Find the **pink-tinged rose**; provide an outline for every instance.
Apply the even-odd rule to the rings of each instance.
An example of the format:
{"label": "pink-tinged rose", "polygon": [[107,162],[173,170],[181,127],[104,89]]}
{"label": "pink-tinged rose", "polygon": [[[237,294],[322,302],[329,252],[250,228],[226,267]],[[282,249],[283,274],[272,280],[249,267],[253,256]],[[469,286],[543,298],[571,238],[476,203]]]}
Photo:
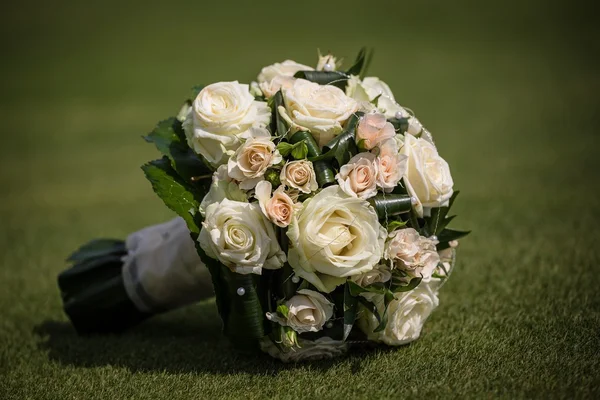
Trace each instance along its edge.
{"label": "pink-tinged rose", "polygon": [[414,228],[406,228],[397,230],[391,233],[385,249],[384,257],[392,262],[393,267],[405,271],[409,277],[421,277],[426,280],[430,278],[440,261],[440,257],[436,250],[436,246],[434,241],[419,235],[419,234]]}
{"label": "pink-tinged rose", "polygon": [[363,146],[370,151],[380,143],[394,137],[396,133],[392,124],[387,121],[385,115],[378,113],[369,113],[362,117],[358,125],[356,135],[357,142],[362,141]]}
{"label": "pink-tinged rose", "polygon": [[264,136],[250,138],[242,145],[228,161],[228,173],[230,177],[240,182],[240,188],[246,190],[254,188],[258,182],[262,180],[267,169],[274,164],[281,162],[282,158],[274,143],[271,140],[269,136]]}
{"label": "pink-tinged rose", "polygon": [[366,199],[375,196],[377,192],[377,167],[375,163],[376,159],[376,155],[369,153],[359,153],[350,159],[348,163],[341,167],[339,172],[336,176],[340,188],[348,195],[362,199]]}
{"label": "pink-tinged rose", "polygon": [[257,184],[255,191],[255,197],[258,199],[261,210],[269,220],[279,227],[285,227],[289,225],[292,219],[296,206],[290,196],[284,192],[284,187],[281,186],[271,195],[272,186],[270,182],[266,181],[262,181]]}
{"label": "pink-tinged rose", "polygon": [[296,189],[304,193],[310,193],[317,190],[318,186],[312,162],[304,160],[298,160],[286,163],[283,167],[280,174],[280,179],[283,184],[291,188]]}
{"label": "pink-tinged rose", "polygon": [[407,168],[407,157],[398,153],[398,146],[396,140],[392,138],[387,140],[379,145],[379,154],[376,159],[377,175],[377,184],[384,192],[388,193],[392,192],[404,175]]}

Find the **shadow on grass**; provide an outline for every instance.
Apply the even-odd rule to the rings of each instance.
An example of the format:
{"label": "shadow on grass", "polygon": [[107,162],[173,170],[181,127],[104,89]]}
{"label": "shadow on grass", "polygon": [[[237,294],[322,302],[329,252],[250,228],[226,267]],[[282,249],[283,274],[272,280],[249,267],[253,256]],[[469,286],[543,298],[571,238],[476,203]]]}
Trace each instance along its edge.
{"label": "shadow on grass", "polygon": [[[49,358],[64,365],[83,367],[93,367],[106,366],[124,367],[134,372],[166,371],[172,373],[202,373],[225,374],[246,373],[275,376],[281,371],[297,368],[307,364],[285,364],[262,353],[243,354],[231,347],[221,333],[221,322],[213,301],[208,301],[194,306],[157,316],[122,334],[79,336],[69,322],[48,320],[37,326],[33,331],[42,338],[38,346],[48,353]],[[369,350],[353,351],[350,357],[350,367],[352,373],[360,372],[362,356]],[[309,363],[312,368],[327,369],[347,359],[340,358]]]}

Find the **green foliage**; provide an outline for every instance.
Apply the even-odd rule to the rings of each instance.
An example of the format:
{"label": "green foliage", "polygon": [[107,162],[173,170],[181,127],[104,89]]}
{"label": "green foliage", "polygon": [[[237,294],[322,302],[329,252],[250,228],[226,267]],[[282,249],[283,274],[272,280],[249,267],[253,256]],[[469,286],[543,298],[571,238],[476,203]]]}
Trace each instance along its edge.
{"label": "green foliage", "polygon": [[207,186],[210,182],[210,176],[213,171],[187,144],[181,122],[174,117],[172,117],[158,123],[154,130],[143,138],[148,142],[154,143],[156,147],[161,153],[169,158],[171,165],[178,175],[187,182],[194,182],[198,176],[209,176]]}
{"label": "green foliage", "polygon": [[459,193],[459,191],[454,191],[450,199],[447,207],[433,208],[431,212],[431,216],[425,218],[427,230],[430,235],[439,235],[444,228],[450,223],[454,216],[448,217],[447,216],[448,213]]}
{"label": "green foliage", "polygon": [[356,296],[353,296],[350,292],[349,286],[346,284],[344,290],[343,307],[344,324],[343,331],[343,335],[342,340],[346,341],[354,325],[356,319],[357,313],[358,300]]}
{"label": "green foliage", "polygon": [[335,183],[335,174],[328,160],[324,159],[318,159],[321,154],[321,150],[309,131],[298,131],[290,138],[290,142],[293,143],[305,142],[307,146],[307,155],[312,158],[308,158],[313,162],[313,166],[315,171],[316,179],[320,187],[325,187]]}
{"label": "green foliage", "polygon": [[309,160],[313,161],[330,160],[335,159],[337,162],[338,168],[348,163],[351,158],[358,153],[358,149],[355,138],[357,125],[363,113],[357,112],[350,117],[346,123],[345,129],[338,135],[331,140],[323,149],[323,153],[315,157],[310,155]]}
{"label": "green foliage", "polygon": [[408,119],[409,118],[401,118],[399,119],[395,118],[391,118],[387,120],[393,125],[397,133],[403,134],[407,131],[409,126]]}
{"label": "green foliage", "polygon": [[202,200],[203,194],[199,192],[189,184],[182,180],[175,170],[172,168],[168,158],[164,157],[161,159],[152,161],[142,166],[147,179],[151,182],[154,192],[162,199],[166,206],[183,218],[191,232],[197,234],[200,232],[200,225],[198,221],[199,211],[199,205]]}
{"label": "green foliage", "polygon": [[277,149],[284,158],[290,155],[297,160],[301,159],[305,159],[308,153],[308,148],[304,139],[293,144],[286,142],[282,141],[277,144]]}
{"label": "green foliage", "polygon": [[281,304],[277,307],[276,311],[280,316],[284,318],[288,318],[289,309],[288,309],[287,305],[283,304]]}
{"label": "green foliage", "polygon": [[273,126],[272,131],[276,136],[279,140],[287,136],[288,131],[288,127],[286,122],[281,116],[279,112],[279,106],[285,106],[283,95],[280,89],[276,94],[269,99],[269,105],[272,109],[272,123],[274,123],[274,128]]}
{"label": "green foliage", "polygon": [[343,90],[346,88],[349,77],[348,75],[342,72],[338,71],[298,71],[294,76],[295,78],[299,78],[303,79],[323,85],[332,85],[337,87]]}
{"label": "green foliage", "polygon": [[[221,314],[224,324],[224,332],[233,345],[242,349],[249,350],[257,349],[257,340],[269,333],[265,331],[266,320],[265,315],[260,299],[260,294],[257,290],[258,282],[261,276],[253,274],[241,274],[233,272],[228,268],[223,266],[221,270],[221,274],[226,284],[227,292],[222,295],[226,295],[229,302],[229,312],[224,315]],[[244,288],[245,292],[241,297],[237,292],[238,288]]]}
{"label": "green foliage", "polygon": [[390,233],[398,229],[405,227],[407,223],[406,221],[397,220],[393,220],[388,222],[386,227],[388,232],[389,233]]}
{"label": "green foliage", "polygon": [[362,79],[365,75],[373,56],[373,50],[367,51],[366,47],[360,48],[360,50],[353,65],[346,71],[346,75],[356,75],[361,77]]}
{"label": "green foliage", "polygon": [[391,217],[401,214],[410,212],[412,205],[410,195],[392,194],[386,194],[378,193],[377,195],[368,199],[369,204],[374,208],[380,220],[386,220]]}
{"label": "green foliage", "polygon": [[470,231],[461,231],[449,229],[444,229],[438,236],[439,244],[436,246],[438,251],[445,249],[449,247],[449,242],[452,241],[457,240],[464,237],[470,233]]}
{"label": "green foliage", "polygon": [[200,92],[206,85],[196,85],[192,87],[190,93],[190,98],[193,100],[197,97]]}

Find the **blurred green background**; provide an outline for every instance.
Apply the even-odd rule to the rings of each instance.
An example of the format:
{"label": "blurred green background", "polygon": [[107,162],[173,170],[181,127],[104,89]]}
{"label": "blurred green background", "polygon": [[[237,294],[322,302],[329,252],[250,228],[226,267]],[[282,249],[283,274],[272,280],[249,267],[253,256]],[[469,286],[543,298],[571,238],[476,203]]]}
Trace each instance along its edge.
{"label": "blurred green background", "polygon": [[[599,275],[600,165],[598,154],[600,29],[590,4],[539,2],[348,1],[340,2],[151,2],[25,2],[1,5],[0,115],[2,139],[0,150],[0,398],[263,398],[534,397],[595,397],[600,386],[600,322]],[[387,80],[400,103],[411,108],[434,135],[440,151],[450,164],[459,195],[454,228],[474,230],[460,245],[458,265],[419,341],[398,349],[358,352],[346,359],[294,366],[282,365],[265,357],[251,358],[234,353],[219,335],[219,320],[212,301],[160,316],[121,336],[79,338],[63,314],[55,276],[66,267],[64,257],[85,240],[101,236],[118,237],[173,216],[152,192],[138,166],[158,154],[140,139],[160,120],[177,112],[191,85],[226,80],[252,81],[262,66],[289,58],[308,64],[316,64],[317,48],[351,60],[363,44],[377,49],[369,74]]]}

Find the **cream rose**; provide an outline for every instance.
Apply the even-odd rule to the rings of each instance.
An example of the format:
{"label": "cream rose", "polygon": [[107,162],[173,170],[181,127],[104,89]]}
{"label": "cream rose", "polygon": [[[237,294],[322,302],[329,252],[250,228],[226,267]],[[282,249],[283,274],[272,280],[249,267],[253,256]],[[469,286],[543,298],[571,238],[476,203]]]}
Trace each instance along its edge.
{"label": "cream rose", "polygon": [[438,207],[447,206],[449,200],[453,193],[453,181],[448,164],[444,159],[440,157],[436,148],[433,144],[426,140],[421,138],[416,138],[411,135],[405,135],[403,144],[400,153],[408,157],[407,169],[404,178],[405,185],[409,194],[414,197],[417,201],[415,208],[420,217],[427,214],[432,207]]}
{"label": "cream rose", "polygon": [[208,256],[216,259],[236,273],[245,274],[253,273],[261,274],[262,268],[273,269],[280,268],[287,259],[279,245],[273,226],[262,213],[258,204],[254,203],[241,202],[225,199],[218,203],[210,204],[206,210],[206,216],[198,239],[200,246]]}
{"label": "cream rose", "polygon": [[255,187],[257,183],[263,179],[264,174],[269,167],[282,161],[282,157],[269,137],[261,136],[248,139],[242,146],[237,149],[235,153],[228,161],[228,173],[230,177],[240,182],[240,189],[249,190]]}
{"label": "cream rose", "polygon": [[225,160],[226,153],[237,149],[244,139],[250,136],[250,127],[264,127],[269,123],[271,111],[266,102],[255,101],[249,90],[249,85],[233,82],[220,82],[209,85],[202,89],[194,101],[183,124],[189,146],[214,166],[222,164]]}
{"label": "cream rose", "polygon": [[316,332],[322,329],[324,325],[333,315],[333,304],[329,301],[321,294],[312,290],[302,289],[285,303],[288,308],[287,325],[299,333],[310,332]]}
{"label": "cream rose", "polygon": [[433,240],[420,236],[418,232],[412,228],[406,228],[404,229],[399,229],[391,233],[385,247],[384,257],[391,262],[394,268],[400,269],[407,273],[410,278],[421,277],[426,280],[430,278],[440,262],[440,258],[436,250],[436,245]]}
{"label": "cream rose", "polygon": [[341,189],[348,195],[362,199],[366,199],[377,195],[377,175],[376,156],[370,153],[359,153],[350,159],[348,163],[342,166],[336,177]]}
{"label": "cream rose", "polygon": [[377,102],[377,110],[382,113],[388,118],[396,117],[398,113],[405,117],[411,116],[406,110],[397,103],[391,90],[387,84],[376,77],[366,77],[361,81],[358,77],[352,76],[348,83],[346,90],[346,94],[356,100],[363,103]]}
{"label": "cream rose", "polygon": [[400,154],[399,155],[397,141],[393,138],[385,141],[379,144],[379,153],[375,162],[377,170],[377,184],[384,192],[388,193],[392,192],[404,175],[407,167],[407,156]]}
{"label": "cream rose", "polygon": [[213,173],[212,182],[209,191],[203,198],[199,208],[202,216],[205,217],[207,207],[212,204],[221,202],[225,198],[236,201],[243,202],[248,202],[247,193],[240,189],[237,183],[230,178],[227,173],[227,165],[222,165]]}
{"label": "cream rose", "polygon": [[281,63],[276,63],[263,68],[257,78],[259,87],[266,98],[270,98],[280,90],[292,86],[295,79],[293,77],[296,72],[301,71],[313,70],[313,68],[296,62],[291,60],[286,60]]}
{"label": "cream rose", "polygon": [[304,193],[310,193],[317,190],[318,186],[314,169],[312,162],[305,160],[298,160],[296,161],[287,162],[283,167],[280,174],[280,179],[283,184],[291,188],[296,189]]}
{"label": "cream rose", "polygon": [[281,186],[271,195],[272,186],[270,182],[266,181],[262,181],[257,184],[255,191],[255,197],[258,199],[260,207],[263,213],[271,222],[280,227],[285,227],[289,225],[292,219],[294,212],[297,208],[290,196],[284,192],[284,187]]}
{"label": "cream rose", "polygon": [[393,139],[396,134],[394,126],[386,120],[385,115],[378,113],[368,113],[361,118],[356,131],[356,138],[357,142],[361,141],[367,150],[371,150],[379,144],[389,139]]}
{"label": "cream rose", "polygon": [[388,282],[391,278],[391,272],[389,266],[382,264],[377,264],[373,269],[362,274],[351,277],[351,280],[361,286],[364,287],[377,283]]}
{"label": "cream rose", "polygon": [[298,276],[307,280],[322,292],[330,292],[338,285],[344,283],[347,277],[361,274],[372,269],[382,257],[386,231],[381,225],[374,210],[366,201],[346,195],[336,184],[324,189],[312,198],[305,201],[302,209],[293,219],[287,230],[287,235],[290,240],[290,248],[288,254],[290,264]]}
{"label": "cream rose", "polygon": [[281,115],[290,125],[293,131],[302,130],[308,130],[322,147],[343,130],[342,126],[357,109],[358,105],[355,100],[345,95],[342,90],[332,85],[322,85],[298,78],[291,87],[283,91],[285,107],[280,107],[279,111]]}
{"label": "cream rose", "polygon": [[[390,303],[387,310],[387,324],[384,330],[379,332],[373,332],[379,323],[374,315],[366,309],[362,308],[359,315],[358,326],[368,337],[368,339],[394,346],[406,344],[419,338],[423,325],[434,309],[438,306],[439,302],[436,292],[428,285],[422,284],[411,291],[396,294],[394,299]],[[383,295],[371,293],[362,293],[364,297],[375,304],[381,316],[385,308]]]}

